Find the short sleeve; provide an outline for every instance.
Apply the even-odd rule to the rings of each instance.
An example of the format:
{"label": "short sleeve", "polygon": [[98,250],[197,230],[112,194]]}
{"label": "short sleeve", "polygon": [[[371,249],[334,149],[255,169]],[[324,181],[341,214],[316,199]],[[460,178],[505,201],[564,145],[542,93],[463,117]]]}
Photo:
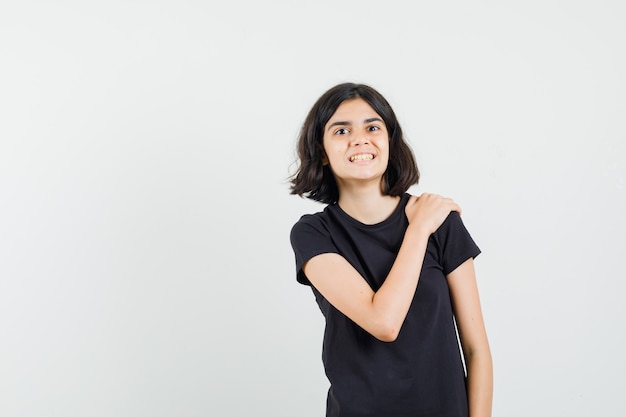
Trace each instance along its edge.
{"label": "short sleeve", "polygon": [[291,244],[294,252],[297,277],[298,282],[305,285],[312,285],[305,275],[302,269],[306,262],[315,256],[325,253],[339,253],[330,236],[330,232],[321,219],[313,215],[305,215],[293,226],[290,235]]}
{"label": "short sleeve", "polygon": [[433,235],[436,244],[439,257],[439,262],[443,269],[444,275],[447,275],[467,260],[478,256],[481,252],[463,223],[460,215],[457,211],[452,211],[441,226]]}

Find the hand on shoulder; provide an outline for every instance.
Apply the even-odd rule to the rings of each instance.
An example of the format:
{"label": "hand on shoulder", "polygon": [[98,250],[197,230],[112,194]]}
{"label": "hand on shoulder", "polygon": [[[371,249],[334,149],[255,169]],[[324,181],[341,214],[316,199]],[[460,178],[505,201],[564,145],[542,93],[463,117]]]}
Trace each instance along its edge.
{"label": "hand on shoulder", "polygon": [[405,208],[405,212],[408,219],[410,228],[415,228],[429,235],[435,232],[453,210],[461,213],[461,208],[454,200],[436,194],[428,193],[423,193],[418,196],[412,195],[409,199]]}

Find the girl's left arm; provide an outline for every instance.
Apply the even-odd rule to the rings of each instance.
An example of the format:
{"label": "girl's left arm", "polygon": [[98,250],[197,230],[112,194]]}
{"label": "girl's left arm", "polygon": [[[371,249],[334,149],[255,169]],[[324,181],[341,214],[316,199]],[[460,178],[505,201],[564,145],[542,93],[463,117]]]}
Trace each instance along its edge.
{"label": "girl's left arm", "polygon": [[467,370],[467,386],[470,417],[490,417],[492,409],[493,387],[493,371],[491,353],[483,319],[473,261],[471,257],[447,276],[449,287]]}

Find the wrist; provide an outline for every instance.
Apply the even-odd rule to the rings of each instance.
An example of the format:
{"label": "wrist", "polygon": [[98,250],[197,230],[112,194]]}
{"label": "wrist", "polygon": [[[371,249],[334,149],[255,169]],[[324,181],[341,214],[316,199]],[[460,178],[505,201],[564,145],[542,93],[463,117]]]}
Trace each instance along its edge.
{"label": "wrist", "polygon": [[431,231],[424,227],[424,225],[417,223],[410,223],[406,230],[406,234],[418,240],[423,241],[427,241],[432,233]]}

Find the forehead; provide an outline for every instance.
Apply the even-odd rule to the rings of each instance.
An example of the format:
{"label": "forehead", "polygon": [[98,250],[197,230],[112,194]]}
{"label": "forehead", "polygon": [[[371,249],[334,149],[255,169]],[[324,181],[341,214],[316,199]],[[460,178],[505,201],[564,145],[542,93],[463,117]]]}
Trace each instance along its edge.
{"label": "forehead", "polygon": [[328,123],[339,120],[352,121],[362,121],[362,120],[374,117],[381,117],[366,101],[361,98],[356,98],[347,100],[341,103],[329,120]]}

